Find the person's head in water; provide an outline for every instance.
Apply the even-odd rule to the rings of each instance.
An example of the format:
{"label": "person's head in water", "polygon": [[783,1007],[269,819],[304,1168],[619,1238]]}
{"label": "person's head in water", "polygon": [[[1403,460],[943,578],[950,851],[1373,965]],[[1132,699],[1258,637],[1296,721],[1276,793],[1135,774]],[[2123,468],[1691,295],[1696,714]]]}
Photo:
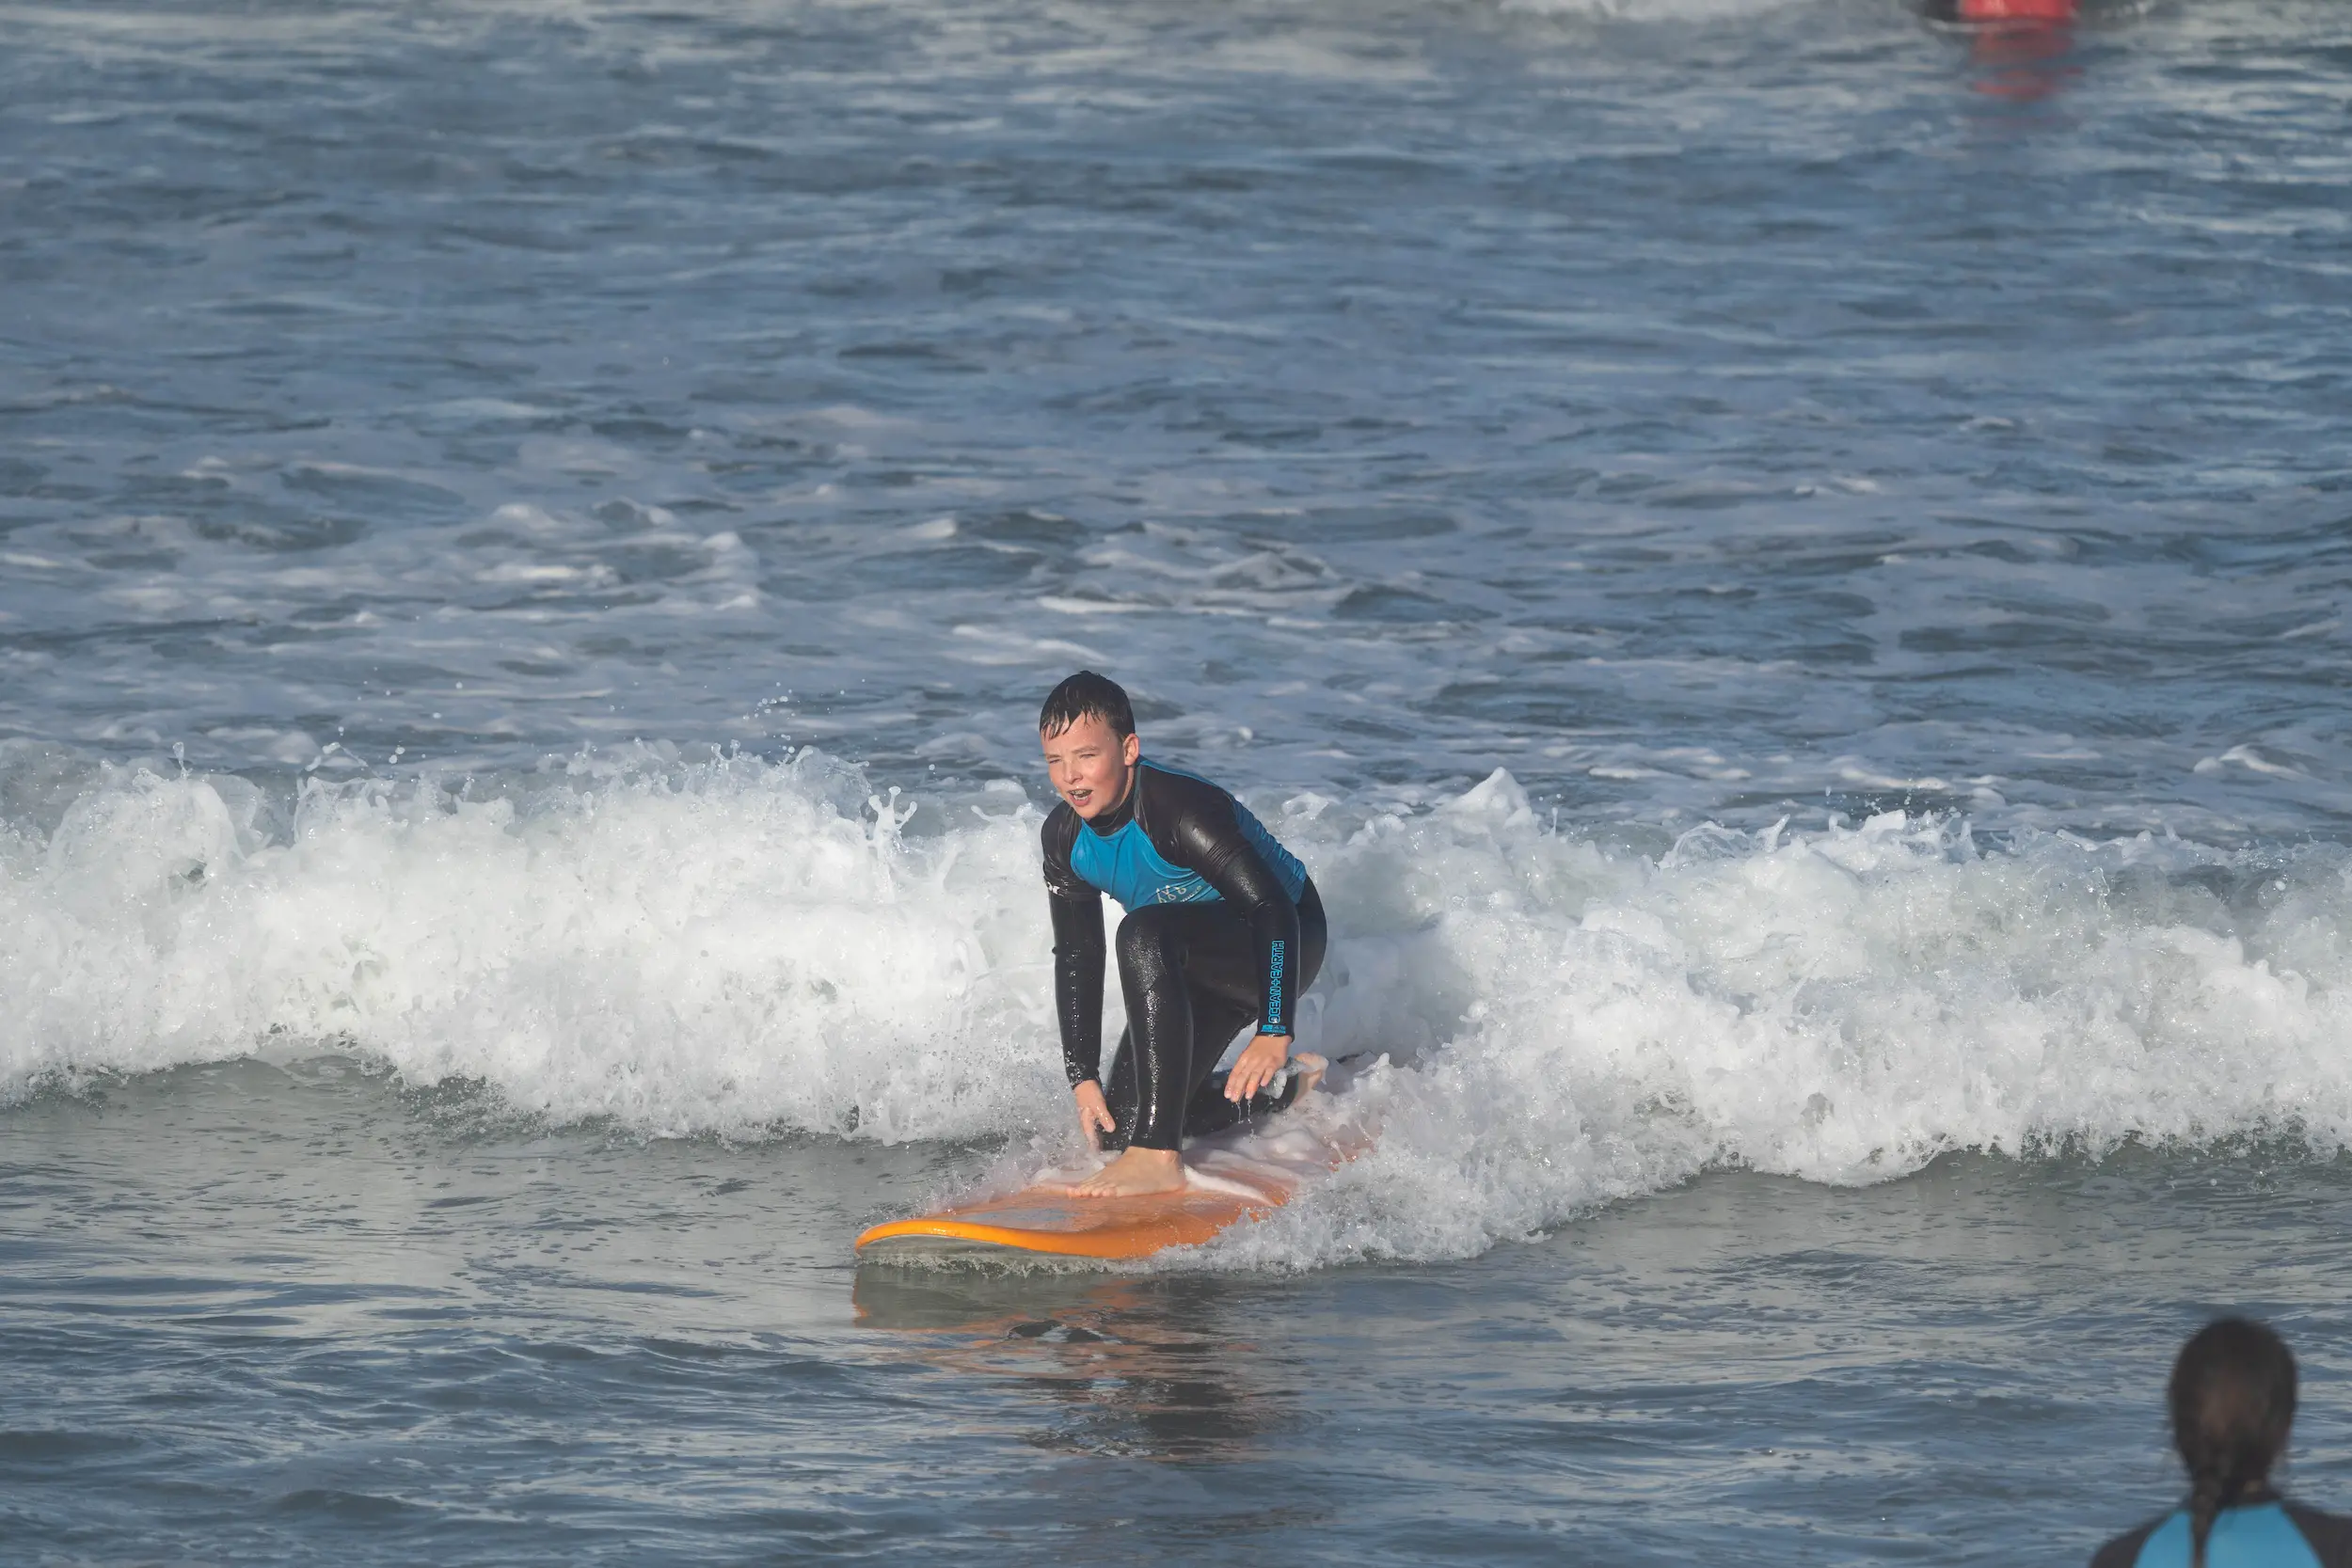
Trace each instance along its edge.
{"label": "person's head in water", "polygon": [[1124,800],[1140,751],[1131,703],[1122,688],[1099,673],[1083,670],[1059,683],[1047,697],[1040,715],[1040,734],[1051,781],[1057,793],[1082,819],[1089,820]]}
{"label": "person's head in water", "polygon": [[2188,1507],[2193,1565],[2203,1568],[2206,1544],[2218,1513],[2264,1485],[2287,1443],[2296,1407],[2296,1373],[2294,1358],[2280,1337],[2262,1323],[2228,1317],[2209,1324],[2187,1341],[2175,1362],[2169,1387],[2169,1405],[2174,1442],[2192,1481]]}

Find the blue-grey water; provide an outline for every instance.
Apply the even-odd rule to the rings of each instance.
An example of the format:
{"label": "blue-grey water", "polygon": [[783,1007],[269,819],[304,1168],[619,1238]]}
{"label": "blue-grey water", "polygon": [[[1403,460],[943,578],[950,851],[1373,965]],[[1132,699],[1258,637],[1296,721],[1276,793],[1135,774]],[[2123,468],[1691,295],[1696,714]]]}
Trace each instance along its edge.
{"label": "blue-grey water", "polygon": [[[2030,35],[1931,27],[1891,0],[1231,0],[31,5],[0,3],[0,1557],[31,1562],[1116,1561],[2000,1561],[2073,1560],[2169,1498],[2158,1393],[2179,1336],[2218,1307],[2273,1316],[2304,1357],[2296,1488],[2352,1505],[2344,1236],[2352,1233],[2352,11],[2320,0],[2152,0]],[[1315,871],[1336,931],[1301,1037],[1374,1061],[1343,1097],[1379,1144],[1266,1224],[1140,1274],[857,1271],[858,1228],[1072,1150],[1045,989],[1034,706],[1079,663],[1129,684],[1152,751],[1235,785]]]}

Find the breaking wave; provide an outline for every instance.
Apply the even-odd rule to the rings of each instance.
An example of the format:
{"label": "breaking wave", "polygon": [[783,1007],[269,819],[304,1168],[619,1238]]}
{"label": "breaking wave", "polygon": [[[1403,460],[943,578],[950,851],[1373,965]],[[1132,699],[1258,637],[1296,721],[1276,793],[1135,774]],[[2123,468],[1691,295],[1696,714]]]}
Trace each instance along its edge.
{"label": "breaking wave", "polygon": [[[2054,833],[1980,845],[1963,818],[1903,816],[1750,832],[1706,827],[1649,849],[1554,826],[1502,772],[1431,812],[1359,811],[1312,794],[1254,802],[1314,870],[1335,917],[1333,958],[1301,1011],[1302,1042],[1358,1063],[1344,1110],[1380,1126],[1378,1147],[1271,1222],[1219,1244],[1222,1260],[1295,1265],[1373,1256],[1456,1257],[1725,1164],[1841,1184],[1899,1177],[1949,1148],[2103,1150],[2123,1140],[2288,1135],[2331,1152],[2352,1133],[2352,861],[2331,846],[2233,851],[2148,836],[2102,843]],[[1033,804],[1012,784],[910,801],[823,754],[687,762],[657,746],[481,788],[422,781],[310,786],[288,802],[237,777],[111,771],[74,793],[53,826],[0,832],[0,1097],[21,1099],[52,1084],[244,1055],[351,1051],[421,1085],[478,1081],[518,1110],[562,1121],[604,1117],[644,1135],[793,1132],[889,1140],[1007,1136],[1041,1148],[1070,1135],[1050,1013]]]}

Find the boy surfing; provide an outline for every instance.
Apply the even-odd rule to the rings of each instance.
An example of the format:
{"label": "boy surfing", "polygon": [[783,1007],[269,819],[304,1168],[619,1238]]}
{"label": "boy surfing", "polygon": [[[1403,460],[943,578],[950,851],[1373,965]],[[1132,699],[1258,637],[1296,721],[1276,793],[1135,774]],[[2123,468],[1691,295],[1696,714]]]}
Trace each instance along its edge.
{"label": "boy surfing", "polygon": [[[1322,1076],[1323,1059],[1301,1053],[1296,1076],[1274,1090],[1290,1059],[1295,1003],[1318,974],[1328,938],[1322,901],[1304,867],[1228,792],[1199,777],[1143,759],[1128,694],[1103,675],[1084,671],[1061,682],[1043,703],[1040,736],[1058,803],[1042,827],[1043,867],[1054,934],[1056,1007],[1066,1069],[1082,1129],[1098,1148],[1120,1148],[1119,1156],[1089,1179],[1061,1189],[1075,1196],[1114,1196],[1172,1191],[1184,1186],[1182,1142],[1284,1107]],[[1100,1080],[1105,948],[1100,897],[1106,892],[1127,911],[1115,937],[1128,1022],[1107,1087]],[[1232,1036],[1254,1020],[1257,1034],[1221,1081],[1213,1070]]]}

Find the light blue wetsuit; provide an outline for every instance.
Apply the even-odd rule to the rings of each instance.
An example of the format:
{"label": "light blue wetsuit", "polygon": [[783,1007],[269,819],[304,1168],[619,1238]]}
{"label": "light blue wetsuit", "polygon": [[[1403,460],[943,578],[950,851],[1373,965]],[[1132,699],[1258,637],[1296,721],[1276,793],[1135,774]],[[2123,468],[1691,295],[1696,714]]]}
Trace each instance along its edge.
{"label": "light blue wetsuit", "polygon": [[[2259,1500],[2220,1511],[2206,1543],[2205,1568],[2340,1568],[2352,1563],[2352,1521],[2266,1495]],[[2092,1560],[2092,1568],[2191,1568],[2192,1540],[2189,1513],[2182,1508],[2109,1542]]]}

